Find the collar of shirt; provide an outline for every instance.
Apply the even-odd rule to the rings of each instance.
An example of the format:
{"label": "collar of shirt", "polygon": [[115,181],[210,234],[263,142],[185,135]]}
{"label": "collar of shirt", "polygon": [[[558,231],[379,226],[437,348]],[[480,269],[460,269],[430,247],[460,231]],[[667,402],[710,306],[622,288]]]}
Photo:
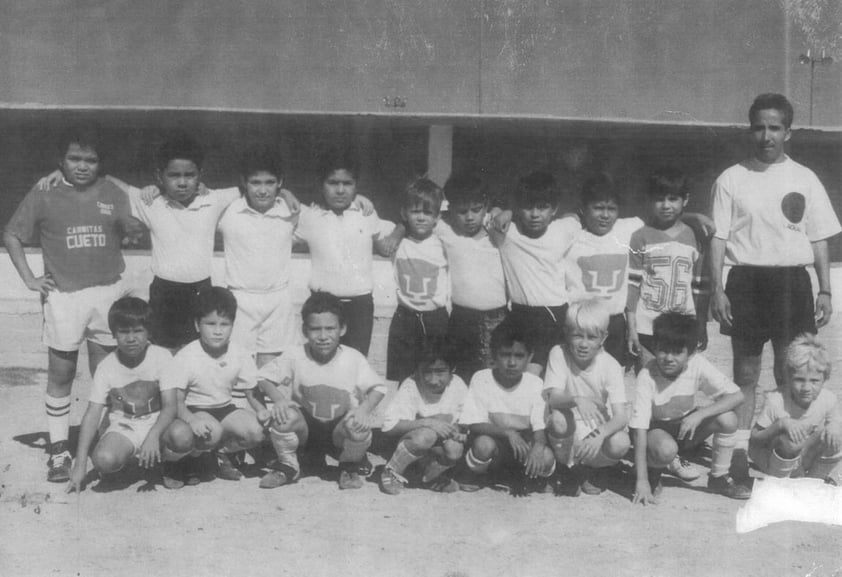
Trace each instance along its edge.
{"label": "collar of shirt", "polygon": [[206,194],[197,194],[189,205],[188,207],[179,202],[171,199],[167,196],[163,194],[159,197],[163,200],[165,206],[174,210],[188,210],[199,211],[213,206],[214,202],[211,197],[211,193]]}
{"label": "collar of shirt", "polygon": [[244,196],[234,200],[229,209],[242,213],[250,214],[258,216],[274,218],[289,219],[292,215],[285,201],[279,196],[277,196],[274,205],[264,213],[256,210],[250,206]]}
{"label": "collar of shirt", "polygon": [[[339,217],[335,212],[329,209],[325,208],[317,203],[313,203],[310,208],[314,210],[316,215],[322,216],[326,216],[333,215]],[[343,212],[354,212],[362,214],[361,209],[353,203]]]}

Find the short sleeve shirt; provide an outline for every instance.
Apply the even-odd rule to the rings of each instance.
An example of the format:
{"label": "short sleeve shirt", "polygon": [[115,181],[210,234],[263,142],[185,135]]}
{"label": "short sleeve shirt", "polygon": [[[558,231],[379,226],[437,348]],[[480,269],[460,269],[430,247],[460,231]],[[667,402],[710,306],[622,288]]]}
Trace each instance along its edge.
{"label": "short sleeve shirt", "polygon": [[805,409],[796,404],[788,394],[777,391],[773,391],[767,394],[763,409],[756,422],[757,426],[764,429],[770,427],[776,420],[790,418],[802,421],[811,422],[821,426],[834,422],[839,422],[840,417],[837,398],[830,390],[822,389],[815,400]]}
{"label": "short sleeve shirt", "polygon": [[185,404],[190,407],[198,407],[215,408],[225,406],[231,402],[233,389],[246,390],[255,388],[257,369],[252,355],[234,343],[229,343],[227,351],[219,357],[213,357],[206,353],[197,338],[177,352],[161,380],[161,390],[176,389],[186,390]]}
{"label": "short sleeve shirt", "polygon": [[171,200],[164,195],[157,196],[149,206],[139,196],[139,190],[132,188],[129,195],[131,200],[133,214],[149,228],[152,242],[152,272],[159,278],[175,282],[186,283],[198,282],[211,276],[211,272],[216,228],[220,217],[225,210],[240,194],[237,188],[210,190],[205,194],[197,195],[188,207]]}
{"label": "short sleeve shirt", "polygon": [[400,304],[415,311],[430,311],[445,307],[448,303],[449,289],[448,265],[442,244],[437,236],[433,235],[423,240],[419,241],[406,237],[400,243],[393,256],[394,272],[397,289],[397,297]]}
{"label": "short sleeve shirt", "polygon": [[502,387],[494,378],[492,369],[484,369],[474,374],[463,407],[459,422],[464,425],[483,423],[491,423],[498,426],[519,431],[528,430],[536,431],[545,429],[546,405],[542,395],[543,384],[540,378],[530,373],[524,373],[520,383],[509,389]]}
{"label": "short sleeve shirt", "polygon": [[602,350],[597,354],[589,365],[583,369],[579,368],[571,358],[566,347],[556,345],[551,349],[544,381],[544,394],[546,399],[550,391],[555,388],[564,390],[571,397],[585,397],[591,399],[603,408],[616,404],[625,404],[626,400],[623,368],[611,355]]}
{"label": "short sleeve shirt", "polygon": [[135,367],[129,367],[120,362],[117,352],[115,351],[106,356],[98,366],[93,379],[89,400],[94,403],[108,406],[110,412],[117,416],[138,417],[161,411],[160,381],[172,358],[171,354],[167,349],[150,344],[147,349],[143,361]]}
{"label": "short sleeve shirt", "polygon": [[673,380],[669,380],[660,373],[654,360],[641,370],[638,376],[632,417],[629,422],[629,427],[639,429],[649,429],[651,420],[672,421],[679,420],[696,407],[696,394],[699,390],[711,398],[716,399],[724,395],[739,392],[737,385],[712,365],[709,361],[699,354],[691,356],[684,371]]}
{"label": "short sleeve shirt", "polygon": [[476,236],[470,237],[459,235],[445,221],[439,221],[435,230],[444,247],[448,262],[450,275],[451,297],[453,304],[481,311],[487,311],[506,306],[507,300],[505,281],[499,250],[494,246],[485,230],[481,230]]}
{"label": "short sleeve shirt", "polygon": [[329,422],[341,417],[358,406],[370,390],[374,390],[385,394],[386,390],[382,380],[373,370],[364,356],[353,348],[340,345],[335,355],[326,363],[319,363],[310,356],[306,344],[295,348],[263,366],[258,373],[258,379],[270,381],[279,387],[286,396],[297,404],[305,412],[317,420],[325,422]]}
{"label": "short sleeve shirt", "polygon": [[403,381],[384,413],[383,431],[387,432],[393,429],[399,421],[413,421],[424,418],[435,418],[450,423],[458,423],[464,401],[468,391],[467,385],[457,375],[453,375],[451,381],[438,400],[429,400],[422,395],[414,378],[410,377]]}
{"label": "short sleeve shirt", "polygon": [[593,298],[606,299],[610,315],[623,314],[626,305],[628,284],[629,243],[633,232],[645,225],[641,219],[635,217],[616,220],[612,230],[605,235],[599,236],[583,229],[578,232],[565,255],[572,265],[569,286],[572,301]]}
{"label": "short sleeve shirt", "polygon": [[295,238],[307,242],[311,257],[311,276],[309,286],[312,291],[327,292],[339,297],[353,297],[371,293],[373,289],[373,240],[394,230],[394,224],[380,219],[375,212],[366,217],[356,206],[351,206],[340,215],[318,206],[302,207]]}
{"label": "short sleeve shirt", "polygon": [[249,206],[245,198],[241,197],[233,201],[219,220],[218,228],[223,233],[225,268],[225,283],[229,288],[258,293],[264,293],[284,289],[289,285],[293,233],[296,225],[296,219],[282,198],[278,197],[274,206],[264,213],[255,210]]}
{"label": "short sleeve shirt", "polygon": [[83,192],[64,181],[52,189],[43,192],[33,187],[20,204],[6,228],[6,232],[26,243],[39,242],[42,249],[45,272],[51,275],[59,290],[69,292],[93,286],[110,284],[118,280],[125,267],[121,249],[121,241],[130,216],[129,201],[124,192],[111,182],[101,178]]}
{"label": "short sleeve shirt", "polygon": [[814,260],[811,243],[826,239],[839,233],[842,229],[823,185],[811,170],[787,157],[784,162],[768,165],[753,159],[726,169],[713,184],[713,217],[716,227],[715,237],[726,241],[726,259],[729,264],[759,266],[802,266],[811,264]]}

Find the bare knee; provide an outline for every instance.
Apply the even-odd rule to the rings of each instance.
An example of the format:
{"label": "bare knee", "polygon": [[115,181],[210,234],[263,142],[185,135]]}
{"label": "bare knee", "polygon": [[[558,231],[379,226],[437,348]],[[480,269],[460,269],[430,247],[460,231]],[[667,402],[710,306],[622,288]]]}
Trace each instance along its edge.
{"label": "bare knee", "polygon": [[629,450],[631,445],[629,435],[624,431],[618,431],[606,439],[603,444],[602,449],[603,453],[609,458],[614,459],[620,459],[625,456]]}
{"label": "bare knee", "polygon": [[567,410],[552,410],[550,416],[547,428],[547,433],[557,438],[563,438],[572,435],[575,429],[575,421],[571,411]]}
{"label": "bare knee", "polygon": [[727,411],[722,413],[715,418],[716,431],[719,432],[729,434],[737,431],[739,423],[739,419],[736,413],[732,411]]}
{"label": "bare knee", "polygon": [[192,431],[188,425],[183,421],[176,419],[169,426],[162,437],[164,445],[173,452],[178,453],[186,453],[192,450],[194,437]]}
{"label": "bare knee", "polygon": [[480,435],[473,442],[471,450],[474,456],[478,459],[484,461],[493,458],[497,451],[497,443],[493,438],[485,435]]}
{"label": "bare knee", "polygon": [[649,465],[656,467],[665,467],[674,459],[678,451],[678,447],[676,442],[668,433],[658,430],[649,432],[647,440],[647,454]]}
{"label": "bare knee", "polygon": [[451,439],[447,439],[442,444],[443,451],[445,460],[449,462],[457,462],[464,456],[464,446],[461,442]]}
{"label": "bare knee", "polygon": [[778,456],[783,459],[794,459],[801,455],[805,444],[792,442],[784,433],[776,438],[773,444],[773,449]]}
{"label": "bare knee", "polygon": [[125,464],[125,456],[114,452],[108,449],[98,447],[92,452],[91,459],[97,471],[107,474],[116,472],[123,468]]}
{"label": "bare knee", "polygon": [[412,431],[404,438],[404,442],[407,449],[411,452],[418,454],[428,451],[435,445],[438,439],[437,435],[432,429],[426,428],[420,428]]}

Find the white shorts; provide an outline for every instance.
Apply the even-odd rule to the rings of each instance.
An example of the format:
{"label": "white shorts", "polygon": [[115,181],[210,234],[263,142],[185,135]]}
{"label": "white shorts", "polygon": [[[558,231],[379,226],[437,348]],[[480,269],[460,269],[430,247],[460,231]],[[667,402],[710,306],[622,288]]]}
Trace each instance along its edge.
{"label": "white shorts", "polygon": [[78,351],[83,341],[88,340],[103,346],[115,346],[116,343],[108,326],[108,313],[111,305],[126,293],[121,279],[110,285],[101,285],[70,292],[64,292],[56,290],[50,291],[43,301],[44,322],[42,340],[45,345],[56,350],[66,352]]}
{"label": "white shorts", "polygon": [[[573,407],[572,411],[575,420],[574,441],[565,455],[557,455],[557,462],[563,465],[572,466],[576,464],[575,454],[578,447],[584,439],[600,426],[592,426],[584,421],[581,417],[577,408]],[[582,464],[594,467],[603,467],[612,465],[618,461],[607,458],[600,449],[600,452],[591,460]],[[603,415],[607,423],[611,417],[609,412],[605,411]]]}
{"label": "white shorts", "polygon": [[231,339],[250,352],[263,353],[278,353],[290,349],[299,343],[300,327],[296,324],[291,295],[288,289],[265,293],[257,293],[239,290],[231,290],[237,301],[238,308]]}
{"label": "white shorts", "polygon": [[110,413],[107,418],[103,423],[100,438],[104,437],[107,433],[117,433],[128,439],[135,446],[135,453],[138,453],[143,443],[156,422],[160,413],[156,411],[139,417],[128,417],[122,414],[114,413]]}

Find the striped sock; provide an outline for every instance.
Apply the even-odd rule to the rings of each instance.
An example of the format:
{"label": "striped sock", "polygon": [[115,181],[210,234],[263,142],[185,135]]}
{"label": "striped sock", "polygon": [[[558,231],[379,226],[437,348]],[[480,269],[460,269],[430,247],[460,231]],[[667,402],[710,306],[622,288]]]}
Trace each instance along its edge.
{"label": "striped sock", "polygon": [[412,463],[419,459],[421,457],[412,453],[411,453],[404,442],[399,442],[394,452],[386,466],[393,471],[401,475],[403,475],[406,468]]}
{"label": "striped sock", "polygon": [[45,394],[45,409],[47,416],[47,420],[50,444],[54,445],[62,441],[67,441],[69,429],[69,416],[71,403],[70,396],[60,397],[55,397]]}

